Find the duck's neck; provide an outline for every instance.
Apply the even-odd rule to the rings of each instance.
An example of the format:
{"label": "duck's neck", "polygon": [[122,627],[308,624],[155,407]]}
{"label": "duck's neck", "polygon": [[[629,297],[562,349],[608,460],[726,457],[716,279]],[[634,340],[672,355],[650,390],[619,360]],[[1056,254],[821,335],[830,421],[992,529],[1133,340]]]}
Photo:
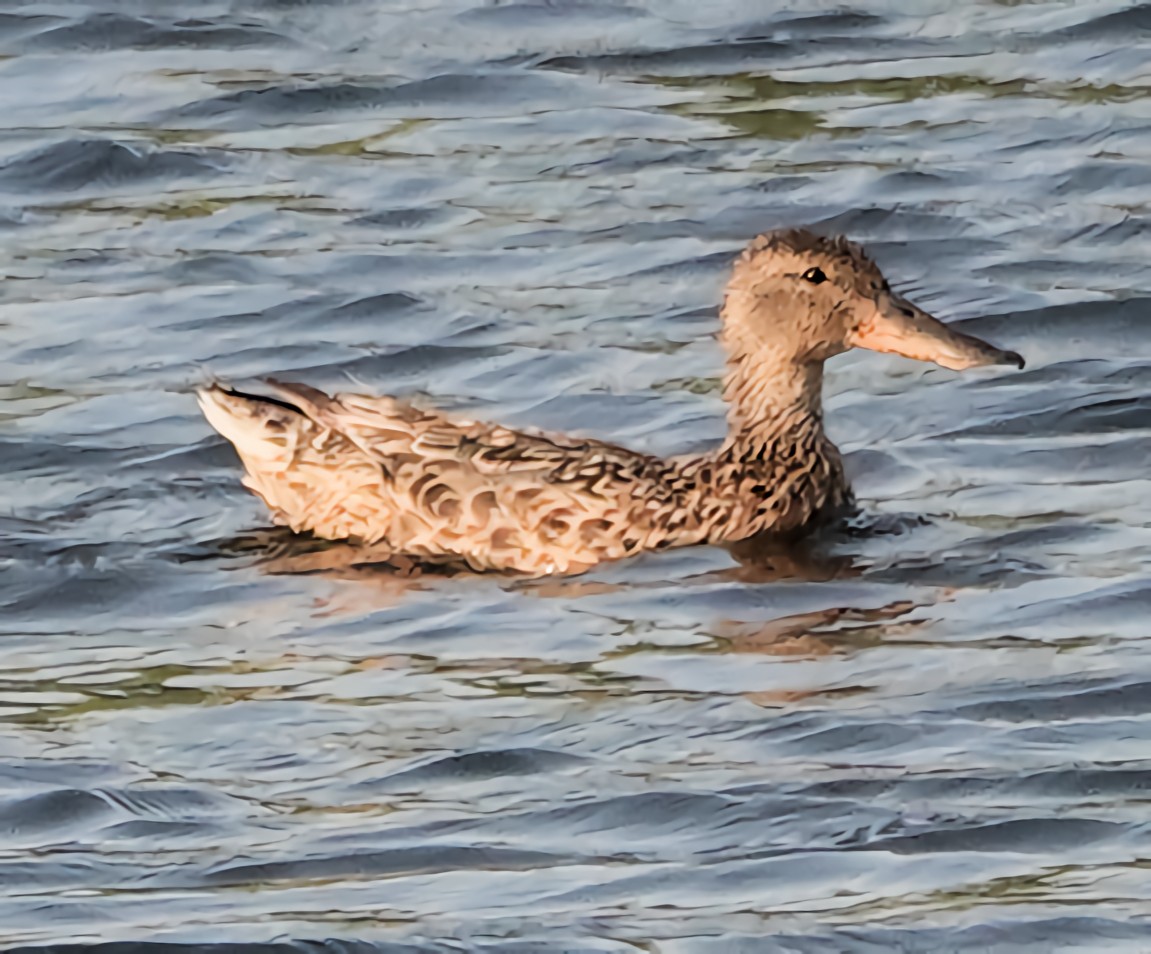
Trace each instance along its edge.
{"label": "duck's neck", "polygon": [[722,338],[728,357],[723,393],[728,403],[728,436],[714,459],[718,466],[712,493],[730,504],[729,527],[716,529],[712,536],[734,539],[763,532],[790,532],[851,500],[839,452],[824,432],[822,401],[823,367],[821,361],[796,362],[770,341],[763,340],[743,324],[726,321]]}
{"label": "duck's neck", "polygon": [[763,460],[773,457],[791,457],[789,452],[794,445],[803,445],[809,449],[819,448],[828,443],[823,427],[822,394],[823,371],[821,363],[777,367],[773,372],[754,356],[745,352],[730,357],[722,395],[728,403],[728,434],[722,449],[726,452],[750,460]]}
{"label": "duck's neck", "polygon": [[817,448],[828,442],[824,434],[822,403],[823,366],[821,361],[797,362],[772,341],[763,339],[749,323],[741,320],[739,295],[730,295],[726,301],[721,341],[727,353],[727,366],[722,395],[728,404],[728,435],[722,450],[753,460],[764,460],[766,454],[787,456],[792,444],[798,443]]}

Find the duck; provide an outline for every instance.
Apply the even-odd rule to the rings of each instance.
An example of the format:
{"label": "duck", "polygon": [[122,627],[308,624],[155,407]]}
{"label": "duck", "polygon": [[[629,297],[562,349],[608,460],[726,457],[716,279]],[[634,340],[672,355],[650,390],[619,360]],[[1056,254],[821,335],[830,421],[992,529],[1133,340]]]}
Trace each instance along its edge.
{"label": "duck", "polygon": [[800,228],[770,231],[754,238],[735,259],[721,304],[719,337],[727,356],[722,394],[727,406],[727,435],[706,453],[663,458],[600,440],[531,431],[446,416],[391,396],[325,393],[304,384],[267,380],[251,394],[214,380],[197,391],[206,420],[233,445],[246,471],[242,483],[266,502],[275,523],[325,540],[347,541],[424,563],[541,576],[578,573],[640,552],[701,544],[730,545],[751,539],[793,539],[849,510],[854,502],[841,455],[825,432],[822,398],[825,361],[854,347],[892,353],[959,371],[982,366],[1024,366],[1023,357],[950,327],[893,290],[877,266],[857,243]]}

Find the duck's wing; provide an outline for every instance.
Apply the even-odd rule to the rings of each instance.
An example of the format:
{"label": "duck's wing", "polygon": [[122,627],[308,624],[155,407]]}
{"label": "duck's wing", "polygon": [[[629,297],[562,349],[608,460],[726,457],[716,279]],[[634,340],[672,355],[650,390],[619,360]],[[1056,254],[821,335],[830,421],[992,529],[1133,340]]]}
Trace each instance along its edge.
{"label": "duck's wing", "polygon": [[453,420],[393,398],[342,394],[331,397],[304,385],[268,382],[273,398],[242,397],[256,401],[260,442],[275,444],[274,460],[262,465],[259,454],[245,453],[245,442],[207,416],[237,447],[249,471],[247,485],[261,495],[294,529],[308,529],[322,536],[385,540],[408,553],[463,557],[475,567],[511,567],[543,572],[589,565],[649,546],[656,512],[674,510],[676,493],[668,481],[669,467],[664,461],[601,441],[524,432],[481,422]]}
{"label": "duck's wing", "polygon": [[491,423],[451,419],[439,413],[419,409],[393,398],[340,394],[315,407],[315,419],[347,436],[362,452],[380,461],[389,470],[413,457],[426,462],[437,460],[452,461],[479,478],[539,479],[546,475],[552,483],[581,485],[587,490],[606,490],[611,483],[623,483],[637,490],[635,482],[653,478],[667,469],[661,460],[604,441],[513,429]]}
{"label": "duck's wing", "polygon": [[418,410],[395,400],[339,395],[318,418],[344,435],[364,454],[378,461],[394,496],[395,513],[387,537],[405,552],[460,555],[475,568],[511,568],[539,574],[584,569],[606,559],[616,559],[668,540],[689,522],[684,491],[668,462],[599,440],[520,431],[488,423],[452,420],[436,413]]}

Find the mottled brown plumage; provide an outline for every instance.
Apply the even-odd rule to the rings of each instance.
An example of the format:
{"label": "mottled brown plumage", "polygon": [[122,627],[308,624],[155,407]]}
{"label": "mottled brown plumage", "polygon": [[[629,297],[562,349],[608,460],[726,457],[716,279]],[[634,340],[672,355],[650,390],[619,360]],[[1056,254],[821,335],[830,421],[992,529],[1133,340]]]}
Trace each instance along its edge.
{"label": "mottled brown plumage", "polygon": [[268,382],[269,396],[244,394],[213,385],[199,392],[208,421],[234,444],[248,472],[243,483],[265,500],[279,523],[326,538],[356,540],[432,562],[463,562],[478,570],[513,570],[535,575],[578,571],[644,550],[701,543],[727,543],[767,533],[786,534],[804,529],[847,504],[851,498],[838,451],[823,431],[821,397],[823,361],[854,346],[899,353],[958,369],[995,362],[1022,365],[1020,357],[954,331],[894,294],[862,249],[841,238],[822,238],[802,229],[758,236],[737,259],[724,299],[721,337],[729,358],[723,393],[730,406],[728,436],[716,452],[664,460],[600,441],[514,431],[497,425],[453,420],[391,398],[325,394],[303,385]]}

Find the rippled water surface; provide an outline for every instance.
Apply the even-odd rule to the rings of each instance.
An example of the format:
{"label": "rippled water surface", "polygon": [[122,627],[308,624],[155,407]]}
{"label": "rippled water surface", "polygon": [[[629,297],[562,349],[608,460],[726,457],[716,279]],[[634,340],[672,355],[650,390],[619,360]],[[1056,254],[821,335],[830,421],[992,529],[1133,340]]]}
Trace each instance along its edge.
{"label": "rippled water surface", "polygon": [[[0,16],[0,296],[0,944],[114,940],[350,943],[344,950],[554,952],[1151,951],[1151,690],[1148,441],[1151,424],[1151,7],[1112,2],[937,0],[780,5],[747,1],[205,0],[4,4]],[[714,308],[730,257],[757,230],[801,222],[844,232],[868,245],[896,285],[930,309],[1027,356],[1027,371],[956,373],[859,352],[828,367],[828,415],[867,514],[850,527],[754,567],[708,547],[645,557],[565,581],[400,576],[266,535],[267,514],[241,487],[235,454],[199,417],[190,388],[207,378],[272,374],[328,387],[407,395],[477,416],[603,436],[660,453],[703,447],[722,430]]]}

